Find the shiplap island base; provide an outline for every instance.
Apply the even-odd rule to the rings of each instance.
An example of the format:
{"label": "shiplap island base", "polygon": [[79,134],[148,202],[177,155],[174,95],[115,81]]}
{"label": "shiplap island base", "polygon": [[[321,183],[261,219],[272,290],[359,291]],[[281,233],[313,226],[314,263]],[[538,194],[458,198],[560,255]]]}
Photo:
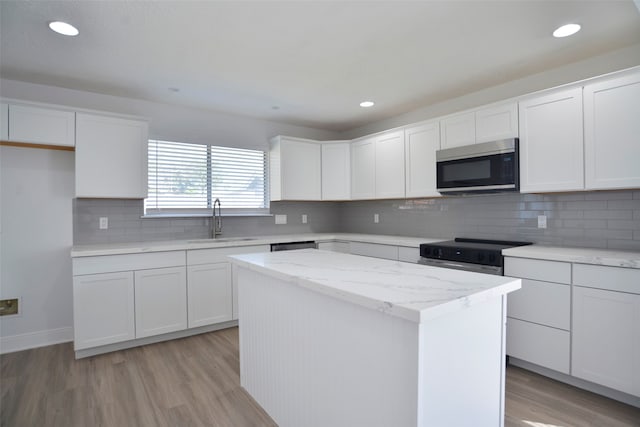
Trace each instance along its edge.
{"label": "shiplap island base", "polygon": [[304,250],[230,256],[238,283],[241,384],[281,427],[395,426],[472,426],[495,427],[504,424],[504,399],[506,294],[521,287],[520,279],[486,275],[310,249]]}

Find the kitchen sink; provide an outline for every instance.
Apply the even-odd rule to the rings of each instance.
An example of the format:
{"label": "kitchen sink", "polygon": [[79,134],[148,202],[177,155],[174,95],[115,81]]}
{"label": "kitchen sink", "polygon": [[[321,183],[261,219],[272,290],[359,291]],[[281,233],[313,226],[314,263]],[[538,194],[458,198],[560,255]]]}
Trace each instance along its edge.
{"label": "kitchen sink", "polygon": [[257,240],[256,238],[246,237],[230,237],[228,238],[217,238],[213,239],[213,238],[202,239],[190,240],[186,242],[188,243],[204,243],[227,242],[235,242],[246,241]]}

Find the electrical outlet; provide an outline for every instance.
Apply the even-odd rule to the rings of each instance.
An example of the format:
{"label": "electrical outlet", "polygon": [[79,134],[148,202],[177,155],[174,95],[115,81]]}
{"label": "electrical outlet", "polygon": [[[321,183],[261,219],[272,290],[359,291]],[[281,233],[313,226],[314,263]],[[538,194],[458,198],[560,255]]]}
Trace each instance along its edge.
{"label": "electrical outlet", "polygon": [[540,215],[536,218],[538,218],[538,228],[546,229],[547,227],[547,219],[546,215]]}
{"label": "electrical outlet", "polygon": [[302,224],[307,224],[308,220],[307,214],[302,214],[301,220],[302,222]]}
{"label": "electrical outlet", "polygon": [[0,316],[9,315],[13,315],[18,314],[19,310],[19,300],[16,298],[12,299],[6,299],[0,300]]}
{"label": "electrical outlet", "polygon": [[379,214],[375,213],[374,216],[374,223],[379,223]]}
{"label": "electrical outlet", "polygon": [[100,217],[99,220],[99,229],[104,230],[108,229],[108,217]]}
{"label": "electrical outlet", "polygon": [[276,214],[275,217],[275,224],[280,225],[288,224],[287,223],[287,215],[285,214]]}

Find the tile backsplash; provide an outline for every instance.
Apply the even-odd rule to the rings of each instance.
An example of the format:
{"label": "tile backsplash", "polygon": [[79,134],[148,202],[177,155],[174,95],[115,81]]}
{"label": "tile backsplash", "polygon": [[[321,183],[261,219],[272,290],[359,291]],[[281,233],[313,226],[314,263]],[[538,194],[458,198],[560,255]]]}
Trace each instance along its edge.
{"label": "tile backsplash", "polygon": [[[341,202],[272,202],[271,214],[287,214],[287,225],[275,225],[274,216],[254,217],[223,217],[223,237],[248,236],[318,232],[346,232],[412,236],[448,239],[458,237],[523,240],[543,244],[579,247],[593,247],[640,251],[640,191],[605,191],[558,194],[509,194],[462,196],[425,199]],[[209,230],[209,218],[174,218],[142,219],[143,204],[141,200],[103,199],[75,199],[73,209],[74,244],[93,244],[207,238]],[[99,219],[102,215],[109,217],[109,230],[99,230]],[[537,228],[539,214],[547,216],[547,229]],[[308,215],[308,224],[302,224],[302,214]],[[379,214],[379,224],[373,221],[375,213]]]}
{"label": "tile backsplash", "polygon": [[[640,250],[640,191],[604,191],[555,194],[506,194],[447,197],[432,199],[398,200],[347,202],[340,205],[340,231],[362,233],[421,236],[435,238],[446,238],[461,237],[520,240],[543,244],[563,246],[606,248],[626,250]],[[547,229],[537,228],[539,215],[547,216]],[[373,221],[375,213],[379,214],[379,224]]]}

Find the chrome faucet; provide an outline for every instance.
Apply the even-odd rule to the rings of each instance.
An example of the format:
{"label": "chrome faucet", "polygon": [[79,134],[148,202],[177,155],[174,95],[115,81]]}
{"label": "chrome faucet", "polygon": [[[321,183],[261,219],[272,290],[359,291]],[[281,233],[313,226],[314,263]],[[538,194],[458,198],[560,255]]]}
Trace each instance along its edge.
{"label": "chrome faucet", "polygon": [[[213,204],[212,216],[210,226],[210,237],[214,239],[218,236],[222,234],[222,224],[221,207],[221,203],[219,199],[220,198],[216,198]],[[216,205],[218,206],[217,216],[216,214]]]}

